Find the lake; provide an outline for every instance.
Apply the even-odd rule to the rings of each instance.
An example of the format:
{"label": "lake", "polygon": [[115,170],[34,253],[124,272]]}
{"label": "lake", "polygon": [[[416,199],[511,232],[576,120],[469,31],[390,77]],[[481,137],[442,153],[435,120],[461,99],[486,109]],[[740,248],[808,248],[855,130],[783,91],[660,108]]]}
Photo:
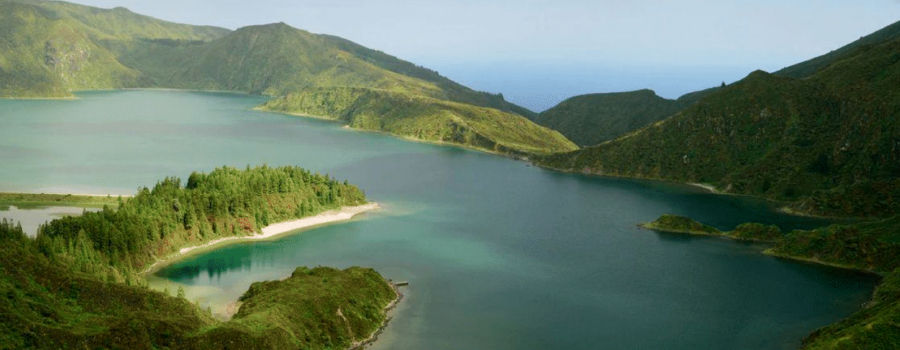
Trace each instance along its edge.
{"label": "lake", "polygon": [[379,134],[349,130],[335,123],[250,110],[265,99],[238,94],[159,91],[82,92],[75,101],[0,100],[0,192],[130,194],[167,176],[186,178],[193,171],[209,171],[218,166],[296,165],[355,183],[384,208],[344,223],[309,230],[272,241],[235,244],[194,255],[160,271],[149,279],[157,287],[184,285],[188,297],[221,312],[255,281],[285,277],[298,266],[372,267],[389,279],[409,281],[406,297],[374,349],[794,349],[809,332],[854,313],[870,296],[876,277],[762,256],[764,245],[656,233],[636,228],[636,224],[653,220],[663,213],[686,215],[724,230],[748,221],[777,224],[784,229],[809,228],[825,223],[820,220],[784,215],[758,200],[710,194],[694,187],[660,182],[614,179],[554,173],[514,160],[468,150],[406,141]]}

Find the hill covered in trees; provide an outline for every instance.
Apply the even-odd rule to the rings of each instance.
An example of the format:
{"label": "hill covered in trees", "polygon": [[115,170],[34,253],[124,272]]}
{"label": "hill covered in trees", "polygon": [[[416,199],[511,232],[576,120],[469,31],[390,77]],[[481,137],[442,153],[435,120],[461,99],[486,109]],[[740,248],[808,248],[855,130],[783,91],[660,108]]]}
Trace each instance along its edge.
{"label": "hill covered in trees", "polygon": [[677,100],[670,100],[658,96],[651,90],[646,89],[629,92],[593,94],[576,96],[568,99],[550,109],[539,114],[534,120],[538,124],[558,131],[581,147],[593,146],[618,137],[669,117],[686,107],[687,103]]}
{"label": "hill covered in trees", "polygon": [[[576,146],[554,131],[535,125],[527,117],[535,116],[533,112],[505,101],[501,95],[475,91],[452,81],[430,70],[334,36],[314,34],[281,23],[246,27],[236,30],[171,23],[136,14],[122,8],[107,10],[55,1],[17,0],[0,0],[0,97],[72,97],[74,91],[96,89],[141,88],[167,88],[243,92],[290,100],[295,96],[356,93],[353,99],[360,100],[387,95],[416,102],[415,112],[404,108],[367,110],[366,118],[382,124],[366,123],[364,128],[412,137],[409,129],[395,125],[398,119],[417,126],[418,138],[430,141],[446,142],[504,153],[519,154],[536,152],[542,154],[574,150]],[[278,108],[267,109],[294,114],[320,116],[340,121],[355,110],[329,108],[330,114],[322,114],[322,106],[278,102]],[[444,137],[448,126],[448,113],[457,121],[449,129],[466,129],[453,137]],[[507,133],[506,125],[524,125]],[[364,104],[377,105],[380,101],[359,101]],[[552,142],[533,142],[547,139]]]}
{"label": "hill covered in trees", "polygon": [[106,208],[101,212],[55,220],[41,228],[36,239],[27,238],[20,226],[6,220],[0,222],[0,300],[0,348],[45,348],[216,349],[227,347],[254,349],[306,348],[315,349],[345,348],[368,337],[385,319],[384,310],[397,296],[388,283],[372,269],[352,268],[343,271],[329,268],[299,268],[287,280],[255,283],[241,298],[244,305],[230,321],[222,322],[183,298],[148,289],[142,277],[134,270],[180,248],[220,237],[248,235],[270,222],[314,215],[326,209],[366,202],[363,193],[354,186],[294,167],[271,168],[259,167],[241,171],[233,168],[219,168],[208,174],[192,173],[183,188],[178,178],[166,178],[151,189],[143,188],[134,198],[120,204],[118,209]]}
{"label": "hill covered in trees", "polygon": [[314,215],[331,209],[364,204],[365,196],[357,187],[295,167],[270,168],[265,166],[241,170],[230,168],[220,168],[208,173],[192,173],[184,185],[179,178],[166,178],[150,189],[145,187],[117,208],[104,207],[102,211],[85,213],[81,216],[61,218],[39,228],[35,243],[43,253],[72,261],[74,268],[121,282],[134,277],[135,272],[184,247],[197,245],[224,237],[253,235],[269,224]]}
{"label": "hill covered in trees", "polygon": [[569,171],[615,176],[650,178],[713,184],[723,192],[754,195],[786,202],[796,211],[822,215],[845,216],[891,216],[900,209],[900,128],[897,114],[900,109],[900,94],[896,82],[900,80],[900,37],[887,36],[887,40],[854,47],[831,59],[807,78],[799,79],[774,75],[758,71],[738,82],[711,92],[689,107],[674,116],[630,134],[597,146],[542,158],[536,163],[549,167]]}

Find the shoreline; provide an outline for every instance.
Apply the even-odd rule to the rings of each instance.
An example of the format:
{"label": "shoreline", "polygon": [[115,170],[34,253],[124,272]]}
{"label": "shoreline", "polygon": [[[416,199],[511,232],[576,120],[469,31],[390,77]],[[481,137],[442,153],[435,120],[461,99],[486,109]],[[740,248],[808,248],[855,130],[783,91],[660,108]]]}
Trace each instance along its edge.
{"label": "shoreline", "polygon": [[389,303],[383,310],[385,314],[385,319],[379,328],[374,331],[366,338],[352,343],[347,349],[352,350],[361,349],[373,343],[378,340],[378,337],[385,329],[393,317],[388,316],[389,312],[398,306],[399,302],[404,298],[404,294],[400,290],[400,286],[389,280],[386,282],[392,287],[397,297]]}
{"label": "shoreline", "polygon": [[270,239],[293,231],[315,227],[327,224],[350,220],[355,216],[359,214],[381,208],[377,203],[370,203],[362,205],[330,210],[313,216],[289,221],[272,224],[261,229],[260,233],[250,236],[242,236],[224,237],[199,245],[182,248],[178,251],[158,260],[147,268],[140,274],[145,274],[152,273],[179,260],[194,251],[200,250],[227,242],[234,243],[246,241],[261,240]]}

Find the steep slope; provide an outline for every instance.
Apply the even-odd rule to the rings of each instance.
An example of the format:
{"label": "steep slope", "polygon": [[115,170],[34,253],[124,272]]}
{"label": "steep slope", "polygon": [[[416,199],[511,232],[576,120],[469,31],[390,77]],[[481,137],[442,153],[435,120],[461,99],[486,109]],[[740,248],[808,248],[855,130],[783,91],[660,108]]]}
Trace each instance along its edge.
{"label": "steep slope", "polygon": [[897,118],[900,102],[900,37],[874,45],[864,45],[850,51],[839,61],[802,80],[776,76],[759,71],[740,81],[712,93],[677,115],[619,139],[591,148],[541,159],[539,164],[565,170],[616,176],[655,178],[715,184],[725,192],[756,195],[791,202],[794,209],[810,213],[847,216],[888,216],[900,209],[900,123]]}
{"label": "steep slope", "polygon": [[[533,124],[525,117],[534,117],[533,112],[505,101],[502,96],[471,90],[430,70],[334,36],[313,34],[282,23],[245,27],[232,32],[225,29],[174,24],[135,14],[123,8],[105,10],[67,3],[26,0],[0,0],[0,79],[0,97],[69,97],[77,90],[151,87],[242,92],[265,95],[284,100],[297,96],[328,94],[342,95],[349,91],[373,91],[356,94],[355,100],[390,95],[391,100],[416,100],[416,112],[406,111],[401,114],[373,114],[376,110],[387,112],[384,108],[366,110],[368,123],[349,123],[353,126],[432,141],[447,142],[512,155],[569,151],[578,148],[560,135]],[[264,108],[281,112],[304,115],[325,115],[318,109],[305,105],[278,102]],[[360,113],[349,110],[333,110],[328,117],[349,121],[348,115]],[[456,134],[448,134],[447,112],[464,121],[449,126]],[[369,106],[384,104],[378,101],[358,101]],[[402,126],[394,122],[397,118],[405,120]]]}
{"label": "steep slope", "polygon": [[172,40],[206,40],[223,35],[228,30],[211,27],[199,27],[170,23],[135,14],[121,8],[106,10],[60,2],[16,1],[0,0],[0,97],[67,97],[77,90],[117,88],[136,86],[142,73],[121,64],[117,59],[117,53],[108,50],[105,43],[114,40],[159,39]]}
{"label": "steep slope", "polygon": [[644,89],[630,92],[582,95],[567,99],[556,106],[538,115],[534,120],[537,124],[545,126],[558,131],[580,146],[593,146],[636,130],[675,114],[686,106],[679,101],[669,100],[658,96],[651,90]]}
{"label": "steep slope", "polygon": [[864,46],[876,45],[900,37],[900,22],[897,22],[840,48],[829,53],[782,69],[774,73],[776,75],[801,79],[810,77],[816,73],[834,63],[854,55],[857,49]]}

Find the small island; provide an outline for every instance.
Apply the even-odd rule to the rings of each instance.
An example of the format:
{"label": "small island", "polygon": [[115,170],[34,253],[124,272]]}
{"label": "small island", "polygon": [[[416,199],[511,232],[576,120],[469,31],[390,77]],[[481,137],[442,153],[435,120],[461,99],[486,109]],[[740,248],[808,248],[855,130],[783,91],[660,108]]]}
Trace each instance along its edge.
{"label": "small island", "polygon": [[757,223],[748,223],[742,224],[731,231],[722,231],[713,227],[703,224],[687,217],[670,214],[664,214],[654,222],[638,224],[639,227],[660,232],[721,237],[742,241],[763,242],[768,242],[773,243],[783,236],[782,232],[777,226],[771,225],[765,225]]}
{"label": "small island", "polygon": [[9,315],[0,320],[0,348],[125,348],[216,349],[228,347],[246,349],[270,349],[293,348],[328,349],[353,348],[372,340],[386,321],[386,311],[402,297],[393,285],[372,269],[355,267],[344,270],[301,267],[283,281],[256,282],[239,300],[243,304],[231,320],[223,321],[185,299],[182,290],[173,295],[148,288],[142,272],[159,261],[200,246],[240,239],[264,238],[300,227],[348,219],[357,213],[376,208],[356,186],[296,167],[262,167],[242,169],[223,167],[208,173],[192,173],[183,187],[179,178],[166,178],[150,189],[145,187],[129,200],[116,200],[118,207],[104,206],[103,210],[55,220],[41,227],[36,238],[28,238],[19,225],[5,219],[0,222],[0,293],[0,314]]}

